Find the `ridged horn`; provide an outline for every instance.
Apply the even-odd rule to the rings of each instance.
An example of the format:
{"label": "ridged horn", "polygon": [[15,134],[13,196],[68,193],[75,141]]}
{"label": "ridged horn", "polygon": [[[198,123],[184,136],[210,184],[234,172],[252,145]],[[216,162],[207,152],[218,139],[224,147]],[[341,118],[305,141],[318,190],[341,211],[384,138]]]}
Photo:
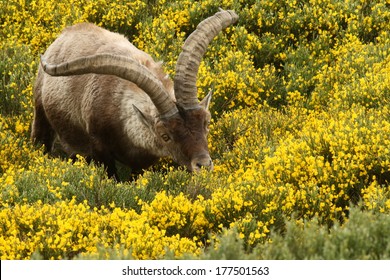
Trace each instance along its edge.
{"label": "ridged horn", "polygon": [[174,86],[177,103],[186,109],[191,109],[199,106],[196,83],[199,66],[208,46],[215,36],[221,31],[238,20],[238,16],[233,10],[224,10],[220,9],[220,11],[199,23],[196,29],[186,40],[183,46],[176,65],[176,72],[174,80]]}
{"label": "ridged horn", "polygon": [[168,93],[160,81],[145,67],[136,61],[128,57],[109,54],[99,54],[95,55],[83,57],[59,64],[49,64],[42,55],[41,58],[41,66],[46,73],[52,76],[65,76],[89,74],[90,73],[99,74],[114,75],[134,83],[140,88],[147,93],[156,107],[162,118],[167,118],[177,113],[178,110],[175,104],[170,98]]}

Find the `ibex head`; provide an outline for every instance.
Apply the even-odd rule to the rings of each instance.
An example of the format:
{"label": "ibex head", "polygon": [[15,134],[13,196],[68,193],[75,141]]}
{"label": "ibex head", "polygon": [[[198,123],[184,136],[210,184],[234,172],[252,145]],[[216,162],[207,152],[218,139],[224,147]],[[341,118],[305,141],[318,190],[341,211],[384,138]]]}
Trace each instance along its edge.
{"label": "ibex head", "polygon": [[178,112],[171,117],[163,118],[160,117],[155,124],[155,130],[157,135],[169,151],[175,161],[184,166],[191,171],[199,171],[202,167],[212,170],[213,168],[213,164],[209,154],[207,141],[208,127],[210,120],[210,114],[208,110],[208,106],[211,98],[211,92],[198,105],[196,108],[190,109],[184,109],[179,103],[177,106]]}
{"label": "ibex head", "polygon": [[148,94],[158,112],[158,116],[149,116],[133,105],[134,110],[138,117],[155,135],[162,148],[168,150],[173,159],[180,164],[187,167],[191,171],[197,171],[202,168],[213,169],[213,164],[209,154],[207,141],[208,127],[210,120],[210,114],[208,110],[211,98],[211,91],[200,103],[197,96],[196,80],[200,62],[209,44],[220,31],[238,20],[238,16],[232,11],[220,11],[201,22],[185,42],[176,65],[176,73],[174,79],[174,89],[175,101],[171,96],[161,80],[157,77],[145,66],[130,57],[105,53],[92,55],[55,65],[48,64],[42,56],[41,61],[42,67],[47,74],[54,76],[61,76],[78,75],[91,73],[113,75],[132,82]]}

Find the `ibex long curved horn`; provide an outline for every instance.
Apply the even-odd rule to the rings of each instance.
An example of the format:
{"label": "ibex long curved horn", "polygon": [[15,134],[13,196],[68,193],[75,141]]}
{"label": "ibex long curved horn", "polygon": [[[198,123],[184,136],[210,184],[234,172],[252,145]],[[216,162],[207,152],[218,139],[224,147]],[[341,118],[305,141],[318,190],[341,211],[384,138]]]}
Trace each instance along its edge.
{"label": "ibex long curved horn", "polygon": [[51,76],[62,76],[79,75],[91,73],[99,74],[114,75],[134,83],[148,94],[161,116],[166,118],[176,114],[178,110],[175,104],[170,98],[167,92],[161,82],[145,67],[133,59],[123,56],[107,54],[99,54],[83,57],[56,65],[47,63],[44,57],[41,55],[41,64],[44,71]]}
{"label": "ibex long curved horn", "polygon": [[179,56],[176,66],[176,74],[174,80],[174,86],[177,103],[186,109],[191,109],[199,106],[196,83],[200,62],[209,44],[218,33],[223,29],[236,22],[239,17],[234,11],[230,10],[225,11],[221,9],[216,14],[204,20],[198,25],[196,29],[186,40],[184,44],[183,49]]}

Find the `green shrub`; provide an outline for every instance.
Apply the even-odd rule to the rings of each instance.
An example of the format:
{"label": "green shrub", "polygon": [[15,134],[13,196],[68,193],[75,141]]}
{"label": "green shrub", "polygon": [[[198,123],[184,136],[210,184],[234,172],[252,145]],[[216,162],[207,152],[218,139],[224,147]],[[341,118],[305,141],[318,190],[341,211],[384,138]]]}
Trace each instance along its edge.
{"label": "green shrub", "polygon": [[390,219],[388,215],[378,214],[374,214],[362,211],[357,208],[351,208],[349,219],[344,225],[337,224],[328,230],[326,227],[320,226],[316,220],[304,222],[299,222],[291,220],[287,224],[287,229],[285,235],[275,235],[271,236],[272,242],[260,245],[256,248],[255,256],[264,259],[324,259],[328,260],[333,259],[390,259],[390,238],[387,233],[390,229]]}

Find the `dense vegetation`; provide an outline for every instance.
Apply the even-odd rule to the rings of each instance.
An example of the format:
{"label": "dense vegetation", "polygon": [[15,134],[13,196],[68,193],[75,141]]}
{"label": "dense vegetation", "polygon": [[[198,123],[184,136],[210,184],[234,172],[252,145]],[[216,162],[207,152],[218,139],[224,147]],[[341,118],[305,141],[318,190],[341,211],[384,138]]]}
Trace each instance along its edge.
{"label": "dense vegetation", "polygon": [[[147,259],[182,258],[357,259],[390,258],[390,24],[390,1],[386,0],[221,0],[217,1],[121,0],[0,0],[0,259],[124,258]],[[81,157],[75,164],[65,158],[45,156],[41,147],[34,147],[29,138],[33,110],[32,89],[39,61],[38,57],[65,27],[74,23],[88,21],[125,35],[138,47],[164,63],[167,73],[173,76],[175,63],[183,42],[201,20],[215,13],[219,7],[236,10],[240,17],[238,24],[227,29],[212,42],[200,67],[198,85],[200,99],[211,89],[214,93],[211,109],[213,117],[209,138],[211,154],[215,164],[215,171],[190,174],[168,160],[163,160],[156,166],[129,180],[131,171],[122,166],[121,173],[124,181],[119,183],[107,178],[102,168],[85,162]]]}

